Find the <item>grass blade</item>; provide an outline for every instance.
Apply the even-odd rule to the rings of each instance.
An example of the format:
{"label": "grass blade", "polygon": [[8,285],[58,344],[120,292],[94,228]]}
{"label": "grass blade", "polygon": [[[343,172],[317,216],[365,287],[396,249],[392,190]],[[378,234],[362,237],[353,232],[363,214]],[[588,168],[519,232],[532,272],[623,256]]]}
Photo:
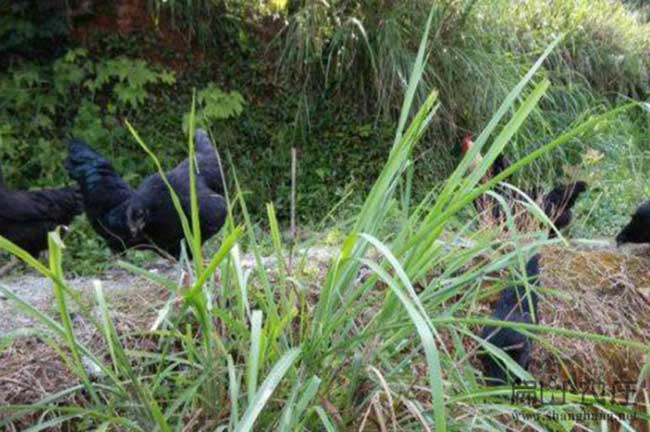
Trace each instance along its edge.
{"label": "grass blade", "polygon": [[273,392],[288,370],[298,358],[301,352],[300,348],[295,348],[286,352],[278,361],[271,370],[269,374],[258,390],[239,423],[235,429],[235,432],[245,432],[252,431],[255,421],[264,408],[265,405],[271,396]]}

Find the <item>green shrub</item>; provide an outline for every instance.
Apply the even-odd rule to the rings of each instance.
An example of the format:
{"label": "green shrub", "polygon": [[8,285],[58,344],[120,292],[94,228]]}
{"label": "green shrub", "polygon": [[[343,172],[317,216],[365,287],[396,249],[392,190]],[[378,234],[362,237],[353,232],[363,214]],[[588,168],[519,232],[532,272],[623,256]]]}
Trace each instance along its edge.
{"label": "green shrub", "polygon": [[56,1],[26,0],[15,0],[0,2],[0,69],[15,61],[17,56],[26,56],[30,58],[51,59],[55,58],[65,51],[69,32],[69,25],[67,15],[66,2]]}
{"label": "green shrub", "polygon": [[[5,165],[8,179],[17,186],[24,187],[47,184],[61,184],[65,176],[62,163],[65,154],[64,139],[72,135],[87,139],[101,150],[121,139],[126,137],[121,124],[121,117],[130,115],[155,97],[150,92],[156,86],[174,84],[174,74],[150,68],[144,61],[124,58],[93,60],[85,49],[73,49],[50,65],[41,66],[33,63],[22,64],[11,69],[0,80],[0,91],[3,95],[3,102],[0,108],[0,122],[6,126],[2,131],[0,147],[0,157]],[[128,155],[123,155],[124,160],[129,160]]]}
{"label": "green shrub", "polygon": [[[197,103],[196,114],[196,126],[202,128],[210,128],[215,122],[239,116],[243,112],[245,102],[243,97],[238,91],[232,91],[227,93],[223,91],[211,82],[204,88],[199,91],[196,98]],[[186,113],[183,119],[183,131],[187,132],[189,125],[189,118],[191,113]]]}

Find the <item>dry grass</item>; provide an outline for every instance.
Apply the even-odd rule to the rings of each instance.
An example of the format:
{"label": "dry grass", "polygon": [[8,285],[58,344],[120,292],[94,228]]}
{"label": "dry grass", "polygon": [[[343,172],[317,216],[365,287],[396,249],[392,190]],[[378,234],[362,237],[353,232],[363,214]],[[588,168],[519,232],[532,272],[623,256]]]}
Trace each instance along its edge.
{"label": "dry grass", "polygon": [[[78,378],[68,367],[60,354],[70,355],[65,346],[60,346],[61,353],[52,348],[42,337],[31,336],[23,338],[16,338],[6,347],[0,351],[0,407],[8,405],[25,405],[37,402],[42,399],[79,383]],[[114,325],[126,348],[148,351],[157,349],[155,342],[144,334],[150,327],[157,317],[157,312],[169,296],[168,291],[158,286],[150,284],[138,284],[133,291],[120,290],[109,297],[111,308],[111,315]],[[103,338],[95,326],[80,314],[73,312],[71,316],[76,336],[79,341],[91,347],[95,353],[103,353],[106,349]],[[5,414],[0,408],[0,419]]]}
{"label": "dry grass", "polygon": [[[78,379],[69,370],[62,360],[57,352],[37,338],[30,337],[15,341],[0,354],[0,406],[16,404],[22,404],[37,401],[51,394],[75,384]],[[3,414],[0,410],[0,419]]]}
{"label": "dry grass", "polygon": [[[552,291],[540,302],[539,318],[541,324],[559,328],[578,330],[623,339],[650,343],[650,323],[647,319],[650,315],[650,258],[645,250],[643,255],[626,254],[618,250],[583,250],[549,246],[542,251],[542,286]],[[630,348],[547,334],[541,341],[545,346],[536,343],[532,373],[539,379],[548,381],[560,378],[571,379],[579,382],[602,381],[612,382],[638,379],[643,365],[649,361],[642,354]]]}

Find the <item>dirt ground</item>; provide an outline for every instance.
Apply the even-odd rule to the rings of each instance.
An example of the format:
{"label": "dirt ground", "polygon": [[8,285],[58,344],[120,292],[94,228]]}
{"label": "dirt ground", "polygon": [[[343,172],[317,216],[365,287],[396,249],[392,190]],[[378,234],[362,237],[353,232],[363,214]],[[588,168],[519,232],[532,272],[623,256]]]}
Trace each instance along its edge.
{"label": "dirt ground", "polygon": [[[98,277],[79,277],[66,280],[71,288],[80,292],[87,298],[94,292],[94,281],[99,280],[108,298],[119,298],[125,295],[141,296],[146,293],[151,294],[156,285],[138,276],[133,275],[124,270],[114,269]],[[52,312],[55,304],[52,287],[52,282],[34,273],[32,274],[9,277],[0,281],[1,284],[12,292],[38,309],[45,312]],[[22,328],[39,327],[34,319],[17,310],[10,300],[0,294],[0,338],[10,332]],[[180,269],[166,261],[160,260],[151,265],[148,270],[164,276],[171,277],[180,273]]]}
{"label": "dirt ground", "polygon": [[[132,304],[149,305],[151,309],[161,305],[166,295],[165,288],[142,277],[131,273],[123,269],[115,268],[104,274],[94,277],[84,277],[70,278],[66,281],[72,289],[80,292],[83,298],[92,299],[94,294],[94,281],[100,281],[107,300],[122,303],[128,302]],[[51,282],[35,273],[13,276],[0,279],[0,284],[41,311],[57,313],[54,309],[55,301]],[[16,309],[12,302],[0,293],[0,338],[12,331],[23,328],[38,328],[38,323],[32,318]],[[314,247],[306,251],[298,253],[301,261],[306,262],[308,267],[319,269],[323,268],[335,253],[334,249],[328,248]],[[179,264],[175,264],[165,260],[160,259],[147,266],[147,270],[156,274],[172,280],[178,280],[182,277],[183,271]],[[255,257],[249,253],[241,256],[241,265],[245,270],[252,269],[255,265]],[[263,265],[274,265],[275,257],[262,257]],[[142,309],[137,313],[145,313]]]}

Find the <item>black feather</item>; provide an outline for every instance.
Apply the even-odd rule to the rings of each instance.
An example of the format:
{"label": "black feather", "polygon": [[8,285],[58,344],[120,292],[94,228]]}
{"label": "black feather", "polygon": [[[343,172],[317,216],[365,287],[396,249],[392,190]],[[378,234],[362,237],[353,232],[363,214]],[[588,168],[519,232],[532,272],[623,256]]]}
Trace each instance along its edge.
{"label": "black feather", "polygon": [[113,252],[121,252],[129,248],[146,245],[146,241],[131,234],[126,221],[126,209],[135,191],[124,181],[105,158],[80,139],[71,139],[68,144],[68,156],[65,162],[65,166],[71,177],[79,183],[82,193],[85,212],[93,228],[106,242]]}
{"label": "black feather", "polygon": [[[168,188],[158,173],[146,178],[136,190],[132,189],[116,172],[110,163],[80,139],[70,140],[66,166],[72,178],[79,182],[84,199],[85,210],[93,227],[106,241],[111,249],[117,252],[136,247],[153,249],[160,253],[179,257],[184,234],[179,216],[176,211]],[[196,159],[197,163],[196,184],[202,241],[209,239],[219,230],[225,221],[226,207],[225,202],[219,192],[224,190],[216,151],[207,138],[205,132],[196,130]],[[190,207],[189,159],[185,159],[174,169],[166,173],[168,181],[180,199],[184,213],[189,219]]]}
{"label": "black feather", "polygon": [[213,191],[223,196],[225,191],[223,180],[221,173],[221,165],[215,148],[212,144],[207,133],[201,129],[197,129],[195,133],[195,147],[198,172],[205,181],[206,185]]}
{"label": "black feather", "polygon": [[494,161],[492,165],[492,175],[495,176],[500,174],[504,171],[510,166],[510,162],[508,158],[501,153],[499,154],[498,154]]}
{"label": "black feather", "polygon": [[[540,189],[532,189],[524,192],[534,201],[538,201],[541,196],[541,207],[545,214],[555,225],[559,229],[566,228],[570,223],[572,219],[572,209],[581,193],[585,192],[587,188],[586,182],[579,181],[572,183],[559,185],[546,194]],[[481,211],[487,208],[491,208],[494,219],[500,221],[505,220],[506,215],[497,200],[488,195],[484,195],[475,200],[475,207]],[[500,174],[510,166],[510,161],[500,153],[492,164],[491,171],[491,175],[494,176]],[[514,202],[516,198],[510,189],[497,185],[494,190],[505,197],[507,201]],[[555,232],[551,229],[549,236],[554,238]]]}
{"label": "black feather", "polygon": [[48,245],[47,234],[58,226],[70,224],[76,215],[80,214],[83,210],[81,199],[78,189],[69,187],[54,189],[44,189],[32,191],[11,191],[5,186],[0,174],[0,234],[37,258],[41,251],[46,250]]}
{"label": "black feather", "polygon": [[617,245],[621,245],[627,243],[650,243],[650,199],[640,205],[632,216],[630,221],[621,231],[616,238]]}
{"label": "black feather", "polygon": [[[526,288],[520,284],[503,289],[495,306],[495,311],[491,318],[498,320],[526,323],[532,323],[533,315],[530,310],[531,302],[535,316],[537,312],[538,295],[531,289],[530,293],[530,301],[526,294]],[[487,326],[482,329],[480,337],[508,353],[513,360],[519,364],[522,368],[527,369],[530,359],[532,344],[531,340],[526,336],[512,328]],[[480,357],[488,384],[502,384],[507,383],[507,373],[497,360],[487,353],[483,353]],[[526,273],[529,283],[538,284],[540,254],[535,254],[526,265]]]}
{"label": "black feather", "polygon": [[[558,186],[543,196],[542,207],[545,213],[554,223],[558,229],[562,229],[568,226],[572,219],[572,208],[575,204],[578,198],[587,188],[587,184],[582,181]],[[550,235],[553,236],[553,230]]]}
{"label": "black feather", "polygon": [[[128,209],[128,218],[132,221],[132,225],[138,225],[135,219],[140,218],[141,234],[158,247],[176,257],[180,255],[180,243],[184,238],[183,228],[166,184],[157,173],[146,178],[137,189]],[[199,207],[199,216],[202,242],[217,233],[224,223],[227,211],[225,200],[221,194],[224,188],[216,152],[204,131],[197,130],[195,135],[197,172],[195,185]],[[180,201],[184,213],[189,220],[191,213],[189,170],[189,161],[186,159],[165,175]]]}

